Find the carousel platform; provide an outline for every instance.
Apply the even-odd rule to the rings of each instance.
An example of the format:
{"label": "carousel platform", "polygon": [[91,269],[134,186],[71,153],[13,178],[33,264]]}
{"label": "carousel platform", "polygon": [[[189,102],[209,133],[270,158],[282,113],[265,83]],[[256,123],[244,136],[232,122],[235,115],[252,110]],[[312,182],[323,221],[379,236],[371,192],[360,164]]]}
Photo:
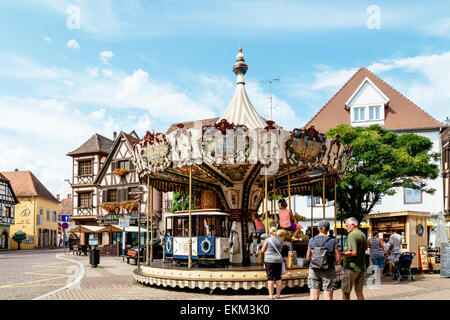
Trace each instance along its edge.
{"label": "carousel platform", "polygon": [[[249,266],[235,265],[204,267],[194,267],[190,270],[185,266],[181,266],[170,263],[163,263],[162,260],[154,260],[150,266],[142,265],[140,269],[135,268],[133,276],[136,281],[140,283],[165,287],[193,289],[219,289],[223,290],[232,289],[236,290],[241,289],[262,289],[266,288],[267,282],[267,276],[263,266],[254,264]],[[308,268],[287,268],[287,274],[282,276],[283,284],[288,287],[292,288],[299,287],[307,286]],[[336,265],[337,278],[340,280],[341,267]]]}

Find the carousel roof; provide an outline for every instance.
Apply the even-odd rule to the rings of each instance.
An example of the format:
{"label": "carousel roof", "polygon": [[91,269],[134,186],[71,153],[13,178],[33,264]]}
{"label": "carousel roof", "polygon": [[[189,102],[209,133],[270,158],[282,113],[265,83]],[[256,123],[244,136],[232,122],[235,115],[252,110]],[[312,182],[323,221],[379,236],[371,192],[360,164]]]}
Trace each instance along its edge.
{"label": "carousel roof", "polygon": [[[272,121],[265,121],[259,116],[249,100],[244,87],[244,76],[248,68],[240,48],[233,70],[237,76],[237,87],[229,107],[221,118],[200,120],[172,125],[165,134],[148,132],[142,139],[135,143],[133,151],[136,171],[140,179],[148,180],[153,187],[162,192],[175,191],[187,192],[190,184],[190,168],[192,172],[192,192],[207,190],[214,192],[218,197],[225,211],[235,209],[236,204],[244,201],[248,202],[252,193],[253,208],[257,208],[258,202],[262,198],[253,192],[260,192],[265,182],[265,176],[271,176],[268,182],[269,192],[280,194],[303,194],[323,185],[330,186],[343,177],[352,153],[352,147],[341,144],[339,137],[328,139],[312,127],[287,131],[278,126]],[[247,196],[240,198],[232,192],[242,192]]]}
{"label": "carousel roof", "polygon": [[248,129],[264,128],[267,124],[258,114],[250,101],[245,89],[245,81],[244,76],[248,69],[248,67],[245,63],[244,56],[242,52],[242,47],[240,47],[236,59],[236,63],[233,67],[233,70],[237,76],[237,84],[234,95],[227,109],[217,122],[218,124],[221,120],[226,119],[230,123],[237,125],[245,125]]}

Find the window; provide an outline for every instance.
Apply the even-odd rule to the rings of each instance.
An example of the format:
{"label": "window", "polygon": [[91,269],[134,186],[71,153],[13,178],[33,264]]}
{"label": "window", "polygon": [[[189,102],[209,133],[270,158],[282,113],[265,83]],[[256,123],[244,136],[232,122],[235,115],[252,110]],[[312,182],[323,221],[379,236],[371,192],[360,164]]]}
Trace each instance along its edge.
{"label": "window", "polygon": [[52,221],[55,222],[57,221],[57,215],[56,211],[53,211],[52,214]]}
{"label": "window", "polygon": [[381,119],[380,106],[370,106],[369,109],[369,120],[379,120]]}
{"label": "window", "polygon": [[44,224],[43,223],[43,208],[40,208],[40,211],[38,216],[38,220],[37,224],[40,225]]}
{"label": "window", "polygon": [[354,108],[354,121],[364,121],[365,119],[365,107],[357,107],[359,108]]}
{"label": "window", "polygon": [[92,161],[90,160],[86,160],[88,161],[79,161],[78,164],[78,174],[79,176],[92,175]]}
{"label": "window", "polygon": [[118,161],[118,168],[123,169],[129,169],[129,161],[127,160],[121,160],[123,161]]}
{"label": "window", "polygon": [[67,199],[71,199],[71,194],[67,194]]}
{"label": "window", "polygon": [[[421,203],[422,201],[422,192],[419,190],[409,188],[405,188],[404,191],[404,202],[405,204],[412,203]],[[420,182],[414,182],[415,185],[420,186]]]}
{"label": "window", "polygon": [[47,221],[50,221],[50,210],[47,210],[47,216],[46,214],[47,218]]}
{"label": "window", "polygon": [[11,208],[9,207],[5,207],[5,215],[4,213],[5,217],[7,217],[12,218],[13,216],[11,214]]}
{"label": "window", "polygon": [[[315,196],[314,198],[314,202],[313,206],[321,206],[322,204],[322,197],[320,196]],[[334,204],[334,200],[326,200],[325,205],[333,206]],[[310,207],[311,207],[311,196],[307,196],[307,206]]]}
{"label": "window", "polygon": [[57,200],[60,201],[60,194],[57,194]]}
{"label": "window", "polygon": [[105,200],[107,200],[104,202],[117,202],[118,200],[118,194],[117,189],[109,189],[111,190],[107,190],[107,196]]}
{"label": "window", "polygon": [[79,193],[78,196],[78,207],[83,208],[87,208],[92,207],[92,193]]}

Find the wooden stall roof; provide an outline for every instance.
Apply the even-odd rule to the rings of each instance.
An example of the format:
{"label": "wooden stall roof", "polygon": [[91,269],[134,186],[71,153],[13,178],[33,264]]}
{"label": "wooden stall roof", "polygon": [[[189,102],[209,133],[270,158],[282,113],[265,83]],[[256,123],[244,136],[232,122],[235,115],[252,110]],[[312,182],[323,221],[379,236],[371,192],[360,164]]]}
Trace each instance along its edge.
{"label": "wooden stall roof", "polygon": [[391,217],[404,216],[423,216],[428,217],[431,215],[430,212],[414,211],[399,211],[395,212],[376,213],[364,215],[364,219],[383,218]]}

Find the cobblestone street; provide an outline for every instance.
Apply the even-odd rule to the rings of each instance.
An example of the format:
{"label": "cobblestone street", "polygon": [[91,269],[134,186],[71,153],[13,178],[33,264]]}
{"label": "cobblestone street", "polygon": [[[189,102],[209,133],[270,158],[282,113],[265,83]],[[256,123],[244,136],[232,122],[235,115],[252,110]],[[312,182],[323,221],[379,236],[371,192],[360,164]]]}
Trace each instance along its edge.
{"label": "cobblestone street", "polygon": [[[0,257],[0,300],[34,299],[39,298],[45,300],[192,300],[266,300],[266,290],[242,290],[237,291],[231,290],[224,291],[216,290],[212,293],[208,290],[188,290],[176,288],[163,288],[155,286],[146,286],[136,283],[132,276],[132,272],[137,266],[128,264],[117,257],[101,257],[101,262],[98,268],[92,268],[89,264],[89,257],[65,254],[62,249],[48,250],[20,251],[1,252]],[[416,281],[393,282],[389,277],[382,277],[381,287],[365,288],[364,293],[368,300],[396,300],[400,299],[411,300],[450,300],[450,279],[442,279],[438,274],[416,275]],[[294,289],[285,288],[283,292],[283,299],[290,300],[309,300],[308,288]],[[335,294],[335,300],[342,299],[342,293],[339,289]],[[84,277],[77,283],[76,278],[85,271]],[[68,289],[59,290],[67,285],[71,285]],[[353,293],[351,298],[356,298]]]}
{"label": "cobblestone street", "polygon": [[[176,300],[180,299],[193,300],[266,300],[266,290],[256,291],[237,291],[229,290],[224,292],[216,289],[211,295],[209,290],[185,290],[152,286],[145,286],[135,283],[131,274],[136,267],[122,262],[121,258],[111,257],[101,257],[100,268],[91,268],[88,263],[88,257],[66,255],[67,258],[82,262],[85,266],[86,274],[79,285],[66,289],[44,298],[52,300],[94,299],[105,300],[151,300],[155,299],[164,300]],[[438,274],[431,275],[416,275],[416,281],[393,282],[389,277],[382,277],[381,287],[365,288],[364,293],[368,300],[396,300],[400,299],[411,300],[450,299],[450,279],[441,279]],[[309,300],[309,292],[307,288],[300,289],[284,289],[283,299],[290,300]],[[334,294],[337,300],[342,299],[342,293],[340,289]],[[357,297],[352,292],[352,300]]]}

